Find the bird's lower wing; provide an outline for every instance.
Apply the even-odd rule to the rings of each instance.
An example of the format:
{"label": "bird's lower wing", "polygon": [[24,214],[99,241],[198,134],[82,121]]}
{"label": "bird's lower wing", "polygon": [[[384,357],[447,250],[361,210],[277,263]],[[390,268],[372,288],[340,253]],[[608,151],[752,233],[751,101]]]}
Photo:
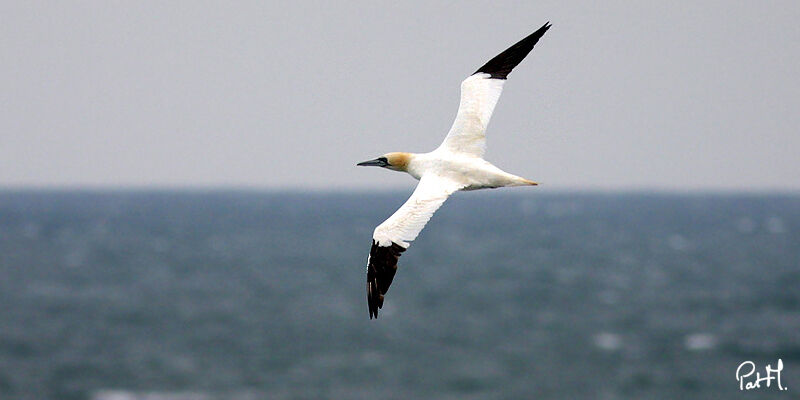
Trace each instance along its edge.
{"label": "bird's lower wing", "polygon": [[409,242],[415,239],[435,212],[453,192],[463,188],[463,184],[435,176],[423,176],[410,198],[390,217],[375,229],[371,248],[367,263],[367,297],[370,315],[371,319],[378,316],[378,309],[382,307],[384,296],[388,290],[398,267],[397,263],[401,253],[409,247]]}
{"label": "bird's lower wing", "polygon": [[456,118],[449,132],[440,148],[448,151],[467,154],[483,158],[486,146],[485,131],[499,98],[508,75],[530,52],[538,41],[550,27],[549,22],[535,32],[515,44],[492,59],[462,82],[460,103]]}

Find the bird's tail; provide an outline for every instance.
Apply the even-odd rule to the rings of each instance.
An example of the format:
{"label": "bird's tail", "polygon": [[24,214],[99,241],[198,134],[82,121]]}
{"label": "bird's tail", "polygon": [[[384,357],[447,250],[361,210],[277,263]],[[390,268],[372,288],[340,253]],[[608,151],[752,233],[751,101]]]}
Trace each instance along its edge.
{"label": "bird's tail", "polygon": [[538,184],[537,182],[530,180],[517,176],[513,176],[513,178],[511,182],[508,186],[537,186]]}

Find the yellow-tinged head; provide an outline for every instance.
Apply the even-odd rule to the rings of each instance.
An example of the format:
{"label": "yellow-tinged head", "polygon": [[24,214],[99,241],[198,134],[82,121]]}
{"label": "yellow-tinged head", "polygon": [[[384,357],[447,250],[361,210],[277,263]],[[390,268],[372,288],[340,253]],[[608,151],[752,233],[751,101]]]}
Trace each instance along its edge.
{"label": "yellow-tinged head", "polygon": [[362,162],[357,164],[359,166],[377,166],[397,171],[406,171],[411,158],[411,154],[403,152],[391,152],[375,159]]}

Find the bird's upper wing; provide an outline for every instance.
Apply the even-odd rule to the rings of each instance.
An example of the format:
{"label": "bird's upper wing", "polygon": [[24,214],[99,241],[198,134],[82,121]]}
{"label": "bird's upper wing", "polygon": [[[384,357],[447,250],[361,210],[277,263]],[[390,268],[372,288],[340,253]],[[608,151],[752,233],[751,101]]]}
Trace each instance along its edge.
{"label": "bird's upper wing", "polygon": [[378,316],[378,309],[382,307],[384,295],[388,290],[397,269],[397,263],[401,253],[407,249],[410,241],[415,239],[435,212],[451,194],[464,187],[463,185],[448,179],[433,175],[427,175],[422,177],[419,184],[411,196],[395,213],[377,227],[374,231],[372,245],[367,263],[367,296],[370,315],[371,319]]}
{"label": "bird's upper wing", "polygon": [[440,148],[448,151],[482,157],[485,151],[485,131],[503,88],[503,85],[509,74],[529,53],[551,25],[547,23],[536,31],[493,58],[462,82],[460,103],[456,118],[449,132]]}

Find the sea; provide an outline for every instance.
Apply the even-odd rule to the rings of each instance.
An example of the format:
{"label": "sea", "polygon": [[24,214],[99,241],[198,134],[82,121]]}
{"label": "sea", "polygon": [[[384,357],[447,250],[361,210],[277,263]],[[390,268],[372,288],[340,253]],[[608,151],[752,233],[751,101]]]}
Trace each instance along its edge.
{"label": "sea", "polygon": [[400,261],[400,267],[377,320],[370,320],[366,300],[365,266],[373,228],[404,202],[410,192],[281,192],[246,190],[0,190],[0,399],[50,400],[447,399],[800,399],[800,194],[719,193],[617,193],[521,191],[503,190],[456,193],[436,214]]}

